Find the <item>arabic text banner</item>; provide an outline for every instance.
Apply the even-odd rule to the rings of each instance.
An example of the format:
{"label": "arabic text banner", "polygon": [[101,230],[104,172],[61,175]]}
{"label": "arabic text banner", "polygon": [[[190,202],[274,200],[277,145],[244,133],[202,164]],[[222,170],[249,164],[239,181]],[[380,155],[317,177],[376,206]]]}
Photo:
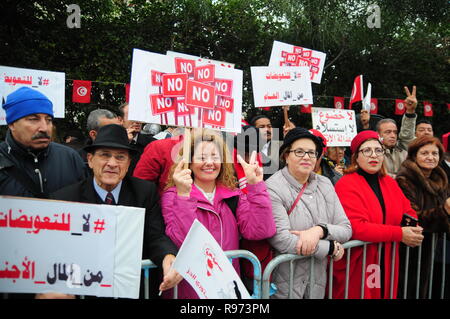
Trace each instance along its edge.
{"label": "arabic text banner", "polygon": [[0,196],[0,240],[2,247],[0,254],[0,291],[11,293],[35,293],[51,291],[79,295],[92,295],[104,297],[139,298],[140,273],[142,256],[143,229],[145,210],[141,208],[109,205],[100,205]]}
{"label": "arabic text banner", "polygon": [[326,57],[325,53],[318,51],[277,41],[274,41],[270,58],[269,66],[307,66],[310,70],[310,78],[312,82],[320,84]]}
{"label": "arabic text banner", "polygon": [[327,141],[327,146],[350,146],[352,140],[356,135],[357,133],[355,117],[355,111],[353,110],[326,108],[312,108],[312,120],[313,128],[319,130],[323,134]]}
{"label": "arabic text banner", "polygon": [[309,78],[309,67],[251,67],[252,82],[255,107],[262,107],[286,105],[290,105],[313,104],[313,99],[312,95],[311,82]]}
{"label": "arabic text banner", "polygon": [[[0,66],[0,101],[5,102],[8,95],[21,87],[27,87],[38,90],[49,98],[53,104],[53,110],[55,118],[64,118],[65,106],[65,73],[10,67],[4,66]],[[0,125],[6,124],[6,115],[2,107],[0,110]]]}
{"label": "arabic text banner", "polygon": [[196,219],[192,225],[180,249],[173,266],[193,288],[197,293],[200,299],[249,299],[250,296],[234,268],[217,242],[205,227]]}
{"label": "arabic text banner", "polygon": [[230,66],[221,66],[206,60],[191,59],[184,56],[165,55],[134,49],[133,54],[132,72],[130,86],[129,119],[168,125],[190,127],[204,127],[239,133],[241,128],[240,124],[242,108],[242,83],[243,75],[241,70],[234,69]]}

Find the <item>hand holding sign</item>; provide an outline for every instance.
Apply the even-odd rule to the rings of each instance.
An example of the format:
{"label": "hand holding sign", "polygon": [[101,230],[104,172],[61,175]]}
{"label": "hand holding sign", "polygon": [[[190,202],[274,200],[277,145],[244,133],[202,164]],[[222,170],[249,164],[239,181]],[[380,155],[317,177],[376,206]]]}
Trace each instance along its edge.
{"label": "hand holding sign", "polygon": [[405,85],[404,89],[407,96],[405,100],[406,108],[406,113],[415,113],[415,110],[417,106],[416,90],[416,86],[413,86],[412,91],[412,93],[410,93],[409,89]]}
{"label": "hand holding sign", "polygon": [[242,167],[243,167],[245,175],[247,179],[247,183],[250,184],[255,184],[263,180],[263,173],[262,168],[261,168],[256,160],[256,155],[257,155],[256,151],[253,151],[251,155],[248,164],[238,153],[237,158]]}
{"label": "hand holding sign", "polygon": [[189,169],[183,169],[183,164],[184,166],[185,161],[183,158],[177,165],[173,174],[173,179],[176,186],[177,192],[179,196],[189,197],[192,188],[193,180],[191,174],[191,170]]}

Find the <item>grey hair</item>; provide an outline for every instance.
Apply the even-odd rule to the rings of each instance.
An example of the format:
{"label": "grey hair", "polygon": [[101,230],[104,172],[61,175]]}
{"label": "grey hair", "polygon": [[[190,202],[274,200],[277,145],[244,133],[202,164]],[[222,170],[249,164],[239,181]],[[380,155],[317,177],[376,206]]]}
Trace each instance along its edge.
{"label": "grey hair", "polygon": [[116,114],[106,109],[98,109],[91,111],[88,117],[87,122],[87,128],[88,132],[92,130],[97,131],[98,131],[100,122],[100,119],[103,118],[112,119],[117,118]]}
{"label": "grey hair", "polygon": [[377,122],[376,127],[376,128],[377,133],[380,133],[380,126],[383,124],[388,123],[392,123],[396,125],[397,127],[397,124],[395,120],[388,118],[384,118],[386,119],[381,119],[381,120]]}

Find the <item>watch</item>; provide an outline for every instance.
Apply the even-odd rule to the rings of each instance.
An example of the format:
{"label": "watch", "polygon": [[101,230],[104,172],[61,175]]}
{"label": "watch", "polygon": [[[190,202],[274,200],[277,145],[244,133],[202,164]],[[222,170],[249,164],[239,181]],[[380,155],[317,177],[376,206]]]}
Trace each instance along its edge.
{"label": "watch", "polygon": [[329,233],[327,225],[325,223],[321,223],[321,224],[316,225],[320,227],[321,227],[323,231],[323,238],[321,239],[326,239],[328,237],[328,233]]}

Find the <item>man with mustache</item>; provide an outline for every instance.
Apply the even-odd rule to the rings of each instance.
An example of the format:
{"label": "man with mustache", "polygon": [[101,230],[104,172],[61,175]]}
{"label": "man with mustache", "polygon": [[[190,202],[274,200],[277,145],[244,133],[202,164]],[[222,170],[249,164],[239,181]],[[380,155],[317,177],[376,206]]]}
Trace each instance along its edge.
{"label": "man with mustache", "polygon": [[399,133],[395,120],[391,119],[383,119],[378,122],[376,128],[377,132],[382,139],[383,146],[385,147],[386,151],[384,155],[387,172],[394,179],[402,163],[407,158],[407,151],[409,143],[415,138],[415,130],[417,115],[415,112],[417,105],[416,90],[416,86],[413,86],[412,94],[407,87],[404,87],[407,96],[405,100],[405,105],[406,111],[402,119],[401,129]]}
{"label": "man with mustache", "polygon": [[2,106],[6,113],[6,120],[8,127],[6,138],[0,145],[0,195],[6,195],[41,198],[48,198],[49,193],[81,180],[85,177],[86,171],[82,159],[76,151],[66,146],[51,142],[53,123],[53,104],[47,97],[38,91],[27,87],[21,87],[7,96],[6,103]]}

